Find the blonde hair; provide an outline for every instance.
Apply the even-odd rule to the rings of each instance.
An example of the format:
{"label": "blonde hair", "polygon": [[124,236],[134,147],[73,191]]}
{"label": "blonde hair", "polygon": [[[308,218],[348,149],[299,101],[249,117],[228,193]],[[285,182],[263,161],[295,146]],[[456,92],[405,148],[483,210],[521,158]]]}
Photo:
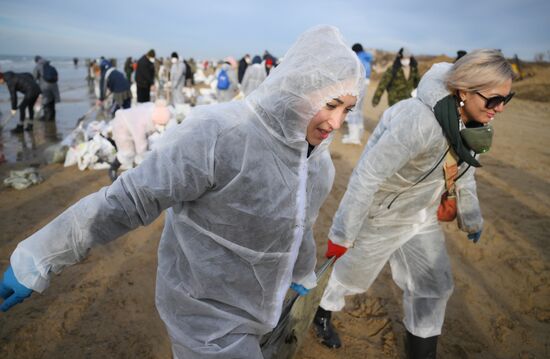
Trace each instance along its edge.
{"label": "blonde hair", "polygon": [[452,94],[459,90],[470,92],[481,91],[498,86],[507,81],[514,78],[514,74],[510,65],[499,50],[483,49],[470,52],[456,61],[456,62],[448,73],[445,83],[447,88]]}

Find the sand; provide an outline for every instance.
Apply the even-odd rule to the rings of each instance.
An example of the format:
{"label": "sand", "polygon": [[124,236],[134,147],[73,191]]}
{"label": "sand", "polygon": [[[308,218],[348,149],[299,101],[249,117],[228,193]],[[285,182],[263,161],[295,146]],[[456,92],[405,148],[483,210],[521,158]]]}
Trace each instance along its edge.
{"label": "sand", "polygon": [[[494,123],[496,134],[494,146],[481,160],[484,165],[477,173],[479,195],[486,225],[481,241],[474,246],[453,222],[444,225],[455,281],[455,291],[448,304],[447,314],[439,347],[439,358],[550,358],[550,252],[547,242],[550,231],[550,191],[548,175],[550,167],[550,130],[550,103],[514,99]],[[94,249],[84,261],[66,269],[52,280],[50,288],[0,316],[0,358],[170,358],[170,342],[154,305],[154,286],[157,260],[156,252],[163,223],[163,215],[153,223],[102,247]],[[326,349],[318,343],[310,330],[297,358],[404,358],[404,328],[402,324],[401,296],[387,265],[367,294],[349,297],[345,310],[335,314],[335,323],[343,341],[343,347],[337,350]],[[45,182],[26,190],[0,189],[0,268],[6,268],[10,254],[19,242],[40,228],[80,198],[109,184],[106,171],[78,171],[75,167],[64,168],[60,165],[39,166]],[[345,190],[350,174],[362,151],[362,146],[342,145],[340,132],[331,146],[337,175],[331,195],[322,207],[315,231],[320,262],[326,246],[326,237],[332,217]],[[364,109],[366,118],[366,139],[376,124],[385,102],[373,109],[368,100]],[[5,178],[9,169],[20,168],[29,163],[0,165],[0,178]],[[376,85],[374,81],[368,91],[371,97]]]}

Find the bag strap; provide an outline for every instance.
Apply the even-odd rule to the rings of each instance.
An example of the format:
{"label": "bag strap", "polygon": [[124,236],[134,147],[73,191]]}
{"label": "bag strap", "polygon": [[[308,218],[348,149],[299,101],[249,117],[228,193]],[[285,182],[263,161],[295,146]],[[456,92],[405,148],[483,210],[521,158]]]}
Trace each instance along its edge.
{"label": "bag strap", "polygon": [[443,167],[445,182],[445,187],[450,197],[455,195],[455,184],[458,174],[458,167],[457,163],[456,156],[452,148],[449,149],[445,156],[445,161]]}
{"label": "bag strap", "polygon": [[391,206],[400,195],[409,190],[421,182],[429,176],[440,164],[446,157],[449,152],[450,152],[451,149],[452,148],[448,147],[443,155],[432,168],[413,184],[411,186],[404,190],[398,193],[388,205],[386,209],[390,209]]}

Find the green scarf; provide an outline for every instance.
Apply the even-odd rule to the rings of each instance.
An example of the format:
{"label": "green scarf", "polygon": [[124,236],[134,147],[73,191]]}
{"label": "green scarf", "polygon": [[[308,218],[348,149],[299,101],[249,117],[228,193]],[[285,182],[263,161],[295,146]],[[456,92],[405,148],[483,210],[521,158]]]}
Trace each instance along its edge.
{"label": "green scarf", "polygon": [[458,155],[458,157],[470,165],[477,167],[481,167],[481,164],[471,154],[469,149],[462,139],[460,134],[459,125],[460,120],[457,105],[456,99],[454,95],[449,95],[438,101],[434,108],[434,114],[454,152]]}

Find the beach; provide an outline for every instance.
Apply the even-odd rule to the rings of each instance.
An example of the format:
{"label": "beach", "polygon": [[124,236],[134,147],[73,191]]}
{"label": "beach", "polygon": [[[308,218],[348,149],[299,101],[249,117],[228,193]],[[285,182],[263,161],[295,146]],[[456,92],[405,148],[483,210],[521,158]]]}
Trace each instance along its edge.
{"label": "beach", "polygon": [[[473,245],[453,222],[443,224],[455,282],[454,292],[448,304],[445,322],[438,348],[440,358],[550,358],[550,247],[547,243],[550,232],[550,151],[547,145],[550,141],[550,101],[534,101],[517,96],[494,122],[495,137],[492,149],[481,157],[482,168],[477,170],[478,193],[485,222],[483,235],[479,243]],[[164,221],[162,214],[156,221],[104,246],[93,249],[85,260],[54,276],[50,287],[0,316],[0,358],[171,358],[170,342],[154,304],[154,293],[158,244]],[[65,168],[60,164],[41,164],[40,155],[44,148],[66,136],[74,128],[77,118],[89,109],[94,100],[88,93],[83,65],[75,70],[71,62],[55,64],[62,73],[75,78],[63,85],[55,130],[48,123],[37,123],[35,133],[13,136],[2,130],[2,148],[8,162],[0,165],[0,178],[5,178],[11,170],[37,164],[45,182],[21,191],[2,187],[0,193],[0,268],[7,268],[9,256],[19,242],[39,229],[76,201],[110,183],[106,170],[80,171],[74,166]],[[345,310],[335,314],[334,322],[343,342],[342,349],[330,350],[318,343],[311,328],[296,358],[404,358],[404,328],[402,323],[401,292],[392,280],[390,271],[388,264],[367,293],[348,298]],[[322,207],[315,226],[318,263],[322,263],[332,218],[345,191],[351,173],[364,146],[342,145],[340,129],[330,147],[336,170],[336,178],[331,194]],[[369,102],[378,82],[372,80],[364,106],[365,128],[364,142],[372,132],[386,106],[385,96],[378,107],[373,108]],[[5,115],[10,112],[5,86],[0,91],[0,109]],[[544,77],[543,86],[549,86],[550,71],[542,69],[536,76]]]}

